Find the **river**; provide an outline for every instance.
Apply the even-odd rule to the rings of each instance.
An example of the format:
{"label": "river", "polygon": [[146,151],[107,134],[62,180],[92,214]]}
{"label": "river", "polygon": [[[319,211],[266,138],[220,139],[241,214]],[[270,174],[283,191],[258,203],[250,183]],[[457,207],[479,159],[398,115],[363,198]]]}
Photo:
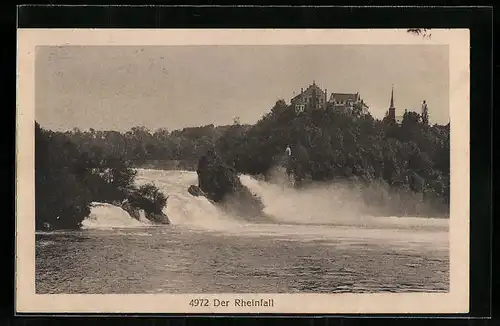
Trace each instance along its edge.
{"label": "river", "polygon": [[295,293],[311,292],[320,293],[429,292],[449,292],[449,265],[448,220],[443,218],[377,217],[357,214],[353,202],[334,200],[334,192],[321,188],[301,191],[243,176],[242,181],[251,191],[262,198],[266,213],[274,218],[268,222],[257,223],[224,213],[205,199],[188,195],[187,186],[197,183],[196,173],[183,171],[139,170],[137,183],[154,182],[169,198],[165,210],[173,225],[157,226],[135,220],[127,215],[111,210],[106,214],[99,214],[85,221],[83,230],[76,231],[36,232],[36,293],[77,293],[94,294],[117,293]]}

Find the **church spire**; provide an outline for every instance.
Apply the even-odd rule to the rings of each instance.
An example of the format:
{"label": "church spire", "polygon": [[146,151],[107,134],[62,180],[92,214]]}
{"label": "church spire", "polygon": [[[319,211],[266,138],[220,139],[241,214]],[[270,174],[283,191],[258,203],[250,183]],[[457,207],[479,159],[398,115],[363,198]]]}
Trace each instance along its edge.
{"label": "church spire", "polygon": [[394,106],[394,95],[393,97],[394,89],[394,85],[392,85],[391,96],[390,106],[388,110],[388,115],[389,121],[393,122],[393,124],[396,120],[395,119],[395,110],[396,110]]}
{"label": "church spire", "polygon": [[394,86],[392,85],[391,95],[390,108],[394,108],[394,98],[393,96]]}

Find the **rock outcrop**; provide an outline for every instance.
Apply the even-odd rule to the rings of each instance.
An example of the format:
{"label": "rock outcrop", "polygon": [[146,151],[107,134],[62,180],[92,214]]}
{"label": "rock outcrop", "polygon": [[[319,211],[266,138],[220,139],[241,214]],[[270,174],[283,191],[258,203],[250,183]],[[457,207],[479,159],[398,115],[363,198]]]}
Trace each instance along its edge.
{"label": "rock outcrop", "polygon": [[127,199],[126,199],[118,205],[124,210],[132,217],[138,220],[141,220],[141,210],[144,214],[144,217],[148,220],[154,223],[159,224],[170,224],[170,221],[167,215],[161,211],[147,211],[140,207],[139,203],[141,203],[141,198],[137,198],[137,195],[133,193],[130,193]]}
{"label": "rock outcrop", "polygon": [[158,213],[150,213],[146,212],[145,215],[146,218],[150,221],[157,224],[171,224],[171,223],[168,217],[165,213],[162,212]]}
{"label": "rock outcrop", "polygon": [[188,187],[188,192],[193,196],[197,196],[195,197],[201,196],[205,196],[205,194],[198,185],[192,185]]}
{"label": "rock outcrop", "polygon": [[234,193],[242,185],[235,170],[225,164],[219,155],[213,150],[209,150],[206,155],[203,156],[199,159],[197,171],[198,179],[198,186],[205,194],[209,199],[215,202],[221,202],[227,194]]}
{"label": "rock outcrop", "polygon": [[249,191],[241,182],[237,173],[234,168],[228,166],[214,150],[209,150],[206,154],[199,159],[197,171],[198,179],[198,186],[199,190],[192,186],[187,190],[193,195],[203,195],[213,202],[218,204],[222,207],[230,210],[237,215],[252,216],[262,216],[263,205],[260,199]]}

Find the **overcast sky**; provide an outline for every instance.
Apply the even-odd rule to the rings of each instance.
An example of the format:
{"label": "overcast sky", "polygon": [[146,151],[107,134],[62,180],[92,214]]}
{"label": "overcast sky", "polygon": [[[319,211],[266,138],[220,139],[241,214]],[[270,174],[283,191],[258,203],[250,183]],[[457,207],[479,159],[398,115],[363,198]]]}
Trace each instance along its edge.
{"label": "overcast sky", "polygon": [[419,110],[422,99],[428,102],[431,122],[449,123],[449,100],[448,47],[439,45],[331,45],[291,46],[158,46],[136,47],[125,46],[37,47],[35,87],[36,119],[43,127],[54,130],[67,130],[71,128],[125,131],[134,126],[144,126],[150,129],[165,128],[171,130],[189,126],[232,123],[234,117],[239,117],[242,123],[254,123],[281,98],[287,101],[314,81],[329,92],[359,92],[375,117],[382,118],[389,105],[391,88],[394,84],[396,114],[402,114],[404,109]]}

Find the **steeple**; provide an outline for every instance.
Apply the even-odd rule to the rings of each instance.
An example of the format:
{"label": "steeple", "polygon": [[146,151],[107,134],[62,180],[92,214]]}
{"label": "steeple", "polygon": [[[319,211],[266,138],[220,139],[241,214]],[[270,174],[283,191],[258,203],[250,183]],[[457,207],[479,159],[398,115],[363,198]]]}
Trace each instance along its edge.
{"label": "steeple", "polygon": [[392,86],[391,95],[390,108],[394,108],[394,98],[393,96],[394,86]]}
{"label": "steeple", "polygon": [[390,107],[389,107],[388,111],[388,115],[389,121],[394,122],[395,122],[395,115],[394,98],[393,94],[394,92],[394,86],[392,86],[391,95]]}

